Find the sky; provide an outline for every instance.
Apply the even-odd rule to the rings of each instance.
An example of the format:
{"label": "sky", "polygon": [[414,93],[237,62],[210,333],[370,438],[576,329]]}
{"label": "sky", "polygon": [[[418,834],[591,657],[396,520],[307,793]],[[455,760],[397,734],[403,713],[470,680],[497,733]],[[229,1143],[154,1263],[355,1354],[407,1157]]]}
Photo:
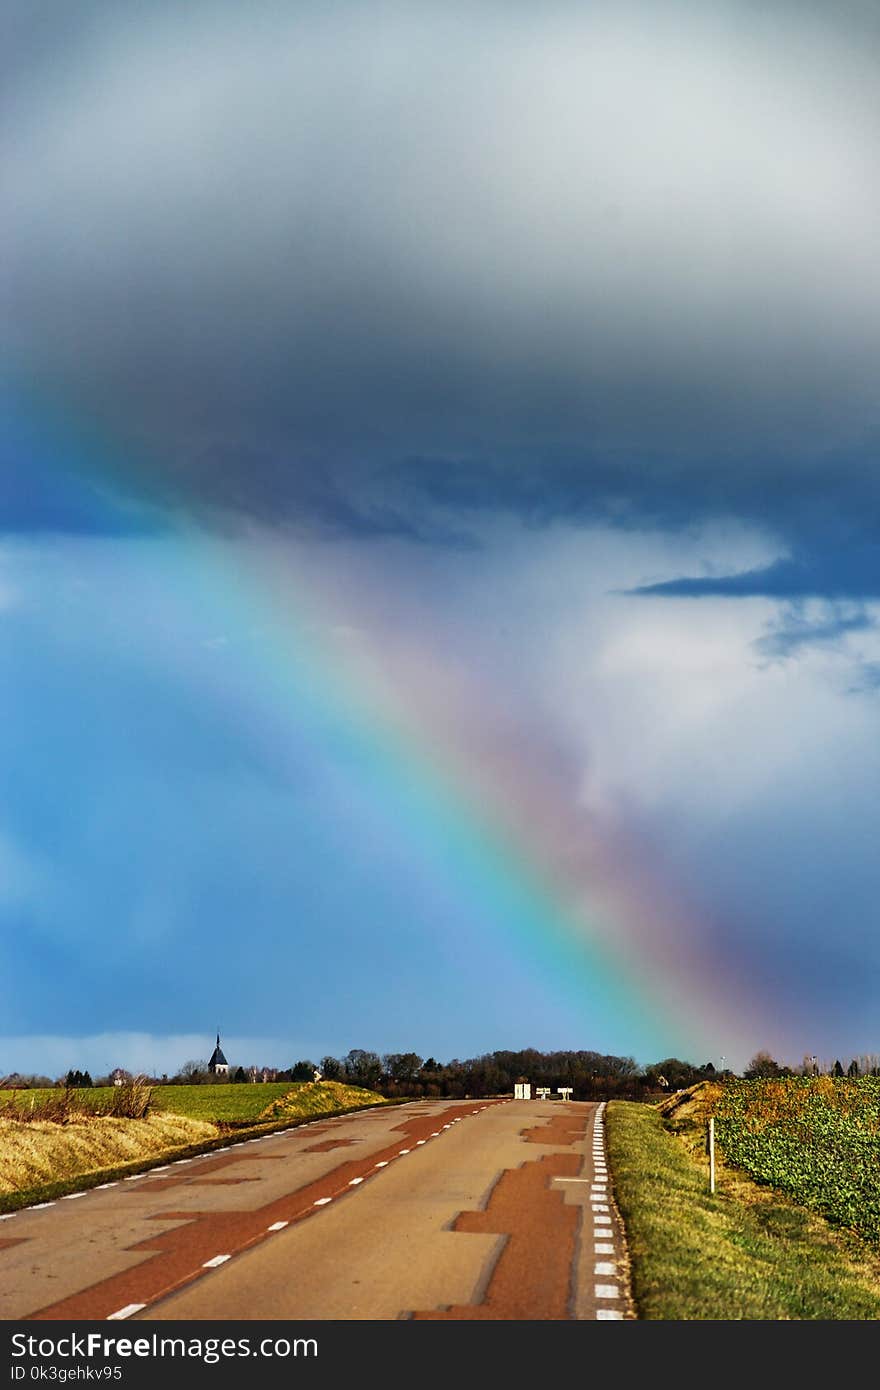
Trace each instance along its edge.
{"label": "sky", "polygon": [[4,317],[0,458],[0,1071],[165,1070],[209,1054],[219,1028],[229,1061],[280,1066],[359,1048],[463,1059],[499,1048],[585,1049],[651,1061],[673,1056],[741,1069],[759,1048],[791,1064],[880,1053],[880,858],[875,847],[880,734],[880,232],[878,11],[867,2],[610,0],[239,3],[0,0],[0,280]]}

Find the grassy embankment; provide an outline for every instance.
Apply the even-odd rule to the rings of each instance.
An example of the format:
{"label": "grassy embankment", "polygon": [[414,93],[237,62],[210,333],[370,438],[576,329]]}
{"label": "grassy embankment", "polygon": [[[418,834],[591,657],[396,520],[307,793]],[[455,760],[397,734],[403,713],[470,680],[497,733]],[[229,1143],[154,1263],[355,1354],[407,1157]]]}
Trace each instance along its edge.
{"label": "grassy embankment", "polygon": [[58,1091],[0,1092],[0,1211],[8,1211],[162,1163],[172,1156],[192,1155],[258,1133],[387,1102],[375,1093],[333,1082],[154,1087],[146,1113],[137,1118],[100,1114],[117,1099],[113,1088],[95,1088],[70,1095]]}
{"label": "grassy embankment", "polygon": [[852,1232],[833,1227],[821,1215],[718,1159],[716,1195],[709,1194],[704,1121],[722,1099],[722,1088],[702,1086],[671,1099],[660,1108],[617,1101],[608,1106],[608,1145],[616,1197],[626,1225],[634,1297],[640,1318],[674,1320],[872,1320],[880,1318],[880,1249]]}

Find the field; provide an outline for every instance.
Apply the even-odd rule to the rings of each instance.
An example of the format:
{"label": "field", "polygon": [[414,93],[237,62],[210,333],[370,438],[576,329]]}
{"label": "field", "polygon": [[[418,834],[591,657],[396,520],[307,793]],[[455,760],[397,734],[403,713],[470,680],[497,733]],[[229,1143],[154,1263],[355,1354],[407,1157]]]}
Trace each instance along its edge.
{"label": "field", "polygon": [[607,1110],[607,1134],[615,1197],[625,1221],[634,1298],[639,1318],[657,1320],[880,1320],[880,1257],[874,1247],[831,1226],[817,1213],[769,1187],[722,1166],[717,1192],[709,1194],[703,1118],[695,1119],[692,1099],[671,1122],[682,1125],[680,1134],[673,1133],[660,1107],[613,1101]]}
{"label": "field", "polygon": [[154,1087],[148,1111],[128,1112],[128,1118],[100,1113],[127,1088],[92,1088],[70,1093],[58,1088],[0,1093],[0,1138],[0,1212],[94,1185],[110,1176],[128,1175],[166,1160],[172,1154],[203,1152],[238,1135],[387,1102],[375,1093],[333,1082],[281,1083]]}
{"label": "field", "polygon": [[[250,1084],[159,1085],[152,1088],[150,1114],[170,1113],[234,1128],[264,1120],[283,1120],[362,1105],[382,1103],[382,1099],[371,1092],[333,1082],[312,1082],[292,1083],[288,1081]],[[0,1092],[0,1109],[10,1101],[27,1114],[28,1109],[57,1101],[64,1093],[55,1088]],[[114,1100],[115,1087],[95,1087],[74,1092],[78,1108],[99,1113]]]}
{"label": "field", "polygon": [[880,1077],[852,1079],[821,1076],[725,1083],[714,1105],[717,1143],[727,1163],[749,1173],[753,1178],[791,1195],[796,1201],[814,1209],[839,1226],[848,1228],[880,1246]]}
{"label": "field", "polygon": [[294,1082],[280,1082],[178,1086],[158,1086],[153,1089],[152,1109],[229,1124],[252,1123],[257,1120],[268,1105],[279,1100],[296,1087]]}

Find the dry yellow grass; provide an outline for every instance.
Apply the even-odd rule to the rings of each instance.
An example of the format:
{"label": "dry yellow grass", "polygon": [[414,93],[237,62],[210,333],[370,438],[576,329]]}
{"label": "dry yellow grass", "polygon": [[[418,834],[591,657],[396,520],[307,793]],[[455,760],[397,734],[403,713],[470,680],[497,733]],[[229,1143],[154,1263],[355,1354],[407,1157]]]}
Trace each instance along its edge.
{"label": "dry yellow grass", "polygon": [[158,1156],[179,1148],[208,1141],[219,1134],[218,1126],[208,1122],[168,1113],[159,1113],[140,1120],[93,1116],[63,1124],[41,1121],[25,1123],[0,1119],[0,1193],[12,1193],[30,1190],[45,1184],[65,1180]]}
{"label": "dry yellow grass", "polygon": [[285,1095],[272,1101],[260,1114],[259,1120],[281,1120],[299,1117],[308,1118],[323,1114],[331,1114],[348,1109],[386,1104],[385,1098],[378,1094],[362,1088],[338,1082],[322,1081],[303,1083],[293,1086]]}

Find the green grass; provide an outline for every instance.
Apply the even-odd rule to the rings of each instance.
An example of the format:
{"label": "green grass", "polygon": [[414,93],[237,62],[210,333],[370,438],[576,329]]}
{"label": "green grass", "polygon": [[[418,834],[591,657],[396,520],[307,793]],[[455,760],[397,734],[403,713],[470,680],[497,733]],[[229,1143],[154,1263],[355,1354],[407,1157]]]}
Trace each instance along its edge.
{"label": "green grass", "polygon": [[608,1148],[615,1195],[626,1226],[634,1298],[640,1318],[668,1320],[872,1320],[880,1318],[880,1259],[871,1247],[832,1228],[817,1214],[727,1168],[721,1167],[716,1195],[709,1194],[706,1159],[687,1138],[671,1134],[657,1108],[628,1102],[611,1102],[607,1111]]}
{"label": "green grass", "polygon": [[[61,1088],[29,1088],[31,1089],[0,1090],[0,1107],[11,1101],[26,1112],[32,1105],[38,1106],[48,1099],[58,1096]],[[93,1106],[97,1109],[111,1098],[114,1088],[109,1086],[82,1089],[75,1092],[77,1098],[82,1100],[83,1107]]]}
{"label": "green grass", "polygon": [[227,1084],[156,1086],[153,1091],[152,1109],[228,1124],[252,1123],[258,1119],[266,1107],[282,1098],[295,1087],[295,1082],[278,1082]]}
{"label": "green grass", "polygon": [[[234,1127],[253,1123],[259,1120],[286,1120],[384,1102],[382,1097],[368,1091],[334,1082],[310,1082],[294,1083],[287,1082],[187,1085],[157,1085],[152,1088],[151,1113],[166,1112]],[[38,1106],[45,1098],[57,1097],[60,1093],[55,1088],[20,1091],[0,1091],[0,1105],[9,1098],[26,1112],[32,1101]],[[114,1096],[114,1087],[96,1087],[75,1092],[82,1108],[99,1110]],[[266,1114],[271,1106],[274,1113]]]}

